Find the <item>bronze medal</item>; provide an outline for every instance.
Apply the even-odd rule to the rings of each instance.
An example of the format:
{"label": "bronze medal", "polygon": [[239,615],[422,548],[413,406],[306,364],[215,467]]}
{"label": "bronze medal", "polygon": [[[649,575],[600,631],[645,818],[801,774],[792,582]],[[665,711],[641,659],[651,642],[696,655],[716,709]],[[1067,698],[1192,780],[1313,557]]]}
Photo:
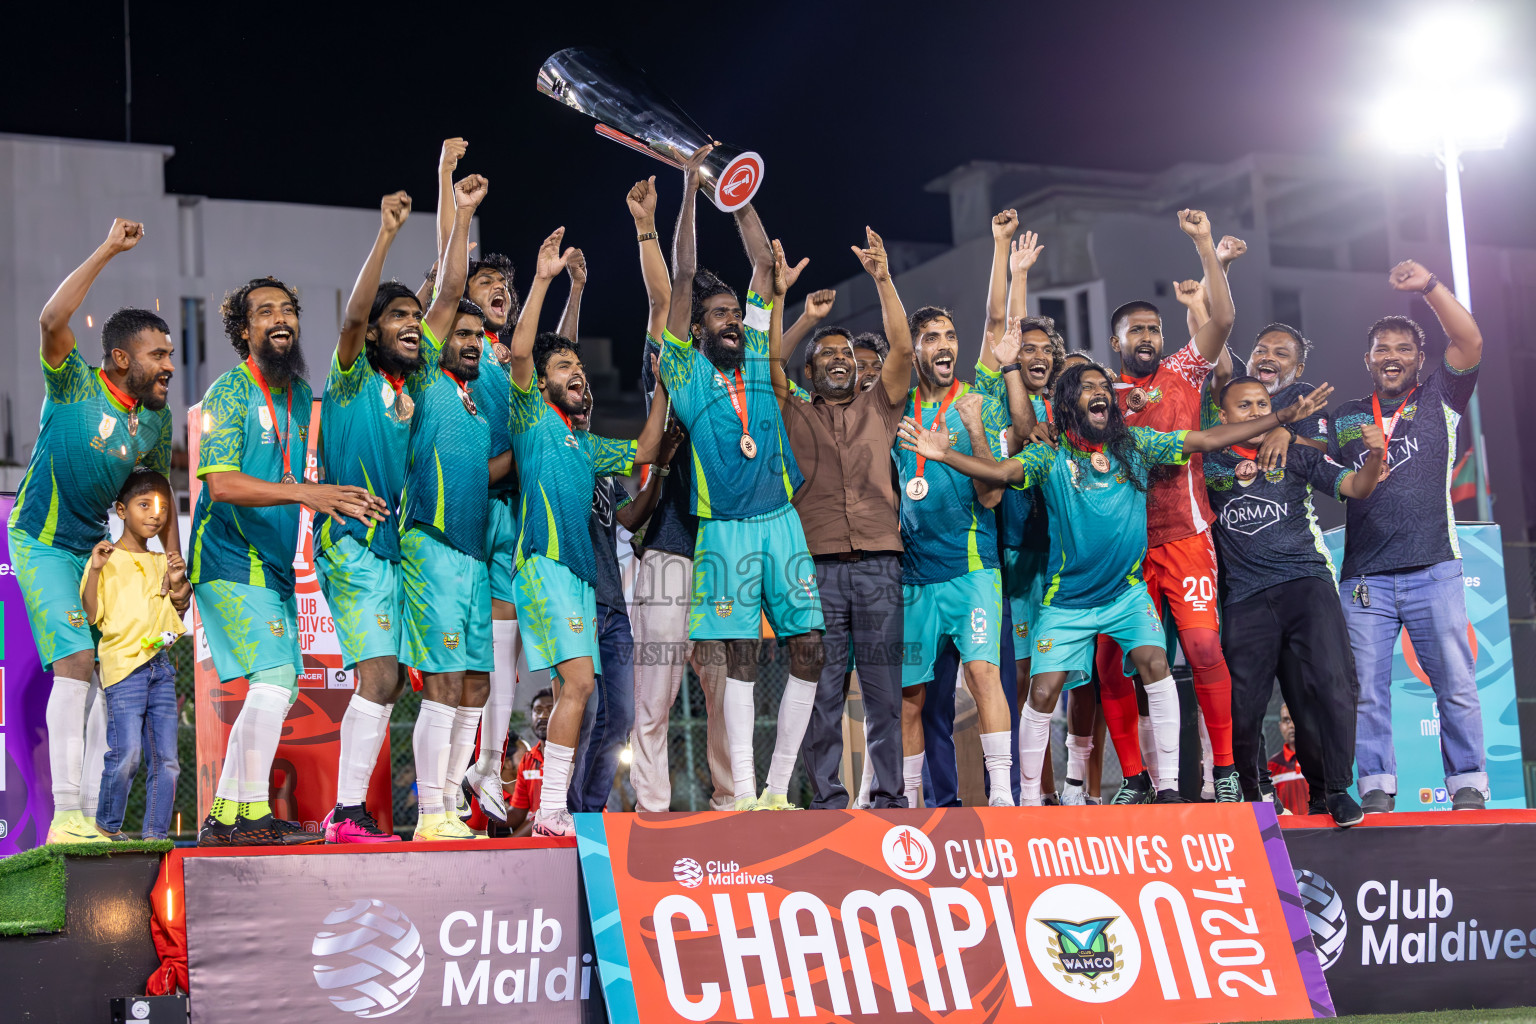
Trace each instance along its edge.
{"label": "bronze medal", "polygon": [[741,436],[740,443],[740,449],[745,457],[749,459],[755,459],[757,452],[757,446],[750,434],[744,432]]}
{"label": "bronze medal", "polygon": [[1252,459],[1243,459],[1234,469],[1234,474],[1237,479],[1244,482],[1253,480],[1258,474],[1258,466]]}
{"label": "bronze medal", "polygon": [[129,411],[127,419],[127,428],[128,432],[131,437],[136,437],[139,425],[139,417],[137,407]]}
{"label": "bronze medal", "polygon": [[929,489],[929,485],[927,481],[924,477],[915,477],[910,480],[906,486],[905,491],[908,497],[914,501],[922,501],[928,493]]}
{"label": "bronze medal", "polygon": [[497,362],[504,366],[510,363],[511,355],[510,350],[507,345],[498,341],[492,344],[493,355]]}
{"label": "bronze medal", "polygon": [[1378,483],[1383,482],[1387,479],[1390,474],[1390,467],[1384,462],[1378,477]]}
{"label": "bronze medal", "polygon": [[459,386],[458,393],[462,403],[467,413],[472,416],[478,415],[476,405],[466,388]]}
{"label": "bronze medal", "polygon": [[1147,396],[1145,391],[1139,387],[1135,387],[1130,390],[1126,396],[1126,406],[1129,411],[1133,412],[1137,412],[1143,409],[1147,404]]}
{"label": "bronze medal", "polygon": [[282,477],[280,482],[286,484],[292,484],[297,483],[296,479],[291,472],[285,472]]}
{"label": "bronze medal", "polygon": [[1091,454],[1090,462],[1095,471],[1102,473],[1108,472],[1110,468],[1110,462],[1108,458],[1102,451],[1098,451]]}
{"label": "bronze medal", "polygon": [[397,421],[404,423],[411,419],[414,411],[414,400],[402,390],[398,394],[393,405],[393,414]]}

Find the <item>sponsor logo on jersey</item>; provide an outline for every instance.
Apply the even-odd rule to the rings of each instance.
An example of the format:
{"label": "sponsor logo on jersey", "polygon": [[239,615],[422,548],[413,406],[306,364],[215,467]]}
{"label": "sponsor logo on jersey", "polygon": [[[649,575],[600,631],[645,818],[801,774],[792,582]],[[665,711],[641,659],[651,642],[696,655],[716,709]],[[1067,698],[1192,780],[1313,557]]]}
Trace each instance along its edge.
{"label": "sponsor logo on jersey", "polygon": [[1019,623],[1014,626],[1016,637],[1023,639],[1027,639],[1029,631],[1028,623]]}
{"label": "sponsor logo on jersey", "polygon": [[1037,652],[1043,654],[1050,652],[1053,649],[1054,643],[1053,639],[1040,639],[1036,643]]}
{"label": "sponsor logo on jersey", "polygon": [[104,440],[110,437],[116,426],[116,419],[109,413],[104,413],[101,420],[98,425],[97,431],[100,438]]}
{"label": "sponsor logo on jersey", "polygon": [[715,613],[720,617],[725,618],[731,616],[733,609],[733,599],[721,599],[714,602]]}
{"label": "sponsor logo on jersey", "polygon": [[573,633],[578,634],[583,632],[585,623],[583,617],[579,616],[574,616],[567,619],[568,626]]}
{"label": "sponsor logo on jersey", "polygon": [[460,645],[461,639],[461,631],[445,632],[442,635],[443,646],[449,650],[455,650]]}
{"label": "sponsor logo on jersey", "polygon": [[80,610],[72,610],[67,613],[67,618],[70,625],[75,628],[82,628],[86,625],[84,613]]}
{"label": "sponsor logo on jersey", "polygon": [[280,638],[284,637],[286,632],[286,623],[281,619],[268,620],[267,625],[273,637]]}
{"label": "sponsor logo on jersey", "polygon": [[381,630],[387,631],[391,631],[391,620],[389,615],[385,614],[380,614],[375,616],[377,624]]}

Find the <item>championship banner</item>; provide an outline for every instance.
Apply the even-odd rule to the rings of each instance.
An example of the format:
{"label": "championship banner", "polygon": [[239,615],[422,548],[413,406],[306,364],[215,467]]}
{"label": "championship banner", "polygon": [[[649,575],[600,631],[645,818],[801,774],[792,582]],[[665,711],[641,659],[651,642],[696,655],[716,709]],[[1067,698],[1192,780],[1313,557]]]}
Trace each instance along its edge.
{"label": "championship banner", "polygon": [[[310,509],[302,508],[295,556],[297,617],[305,670],[298,680],[299,698],[289,710],[273,766],[271,802],[275,816],[297,821],[311,831],[320,831],[320,824],[334,808],[339,753],[340,725],[354,688],[354,673],[344,667],[333,620],[314,571]],[[196,697],[198,816],[206,816],[214,798],[230,730],[243,704],[248,684],[242,679],[223,684],[218,678],[194,602],[190,627],[196,643],[195,684]],[[385,833],[393,830],[390,747],[387,731],[365,799]],[[202,484],[197,475],[201,421],[200,404],[188,410],[189,506],[195,508]],[[320,400],[313,401],[304,480],[318,482],[317,444]]]}
{"label": "championship banner", "polygon": [[1527,822],[1391,827],[1358,827],[1350,830],[1286,829],[1285,835],[1317,949],[1340,1013],[1357,1014],[1521,1006],[1531,1003],[1533,962],[1536,958],[1536,874],[1524,869],[1536,844],[1536,813]]}
{"label": "championship banner", "polygon": [[0,638],[0,858],[41,845],[53,816],[46,727],[46,707],[52,684],[52,673],[42,668],[9,549],[8,522],[16,496],[0,493],[0,606],[3,610],[3,634]]}
{"label": "championship banner", "polygon": [[1334,1013],[1272,807],[1266,803],[1072,809],[967,808],[779,814],[577,814],[578,846],[610,1021],[654,1022],[763,1020],[988,1022],[1015,1019],[1185,1022],[1331,1017]]}
{"label": "championship banner", "polygon": [[[1457,524],[1457,534],[1462,557],[1466,601],[1482,719],[1490,792],[1487,808],[1525,808],[1525,788],[1500,527],[1496,524]],[[1398,790],[1394,811],[1448,810],[1451,806],[1440,748],[1440,714],[1433,690],[1404,629],[1395,647],[1391,688],[1393,744],[1397,763]],[[1324,533],[1336,570],[1342,563],[1345,531],[1341,527]]]}
{"label": "championship banner", "polygon": [[578,1024],[603,1019],[590,939],[580,912],[577,858],[568,841],[511,840],[364,848],[304,847],[305,852],[189,851],[179,857],[183,877],[191,1018],[194,1024],[242,1024],[259,1019],[295,1024],[338,1024],[349,1019],[386,1017],[401,1022],[485,1021],[489,1009],[498,1021]]}

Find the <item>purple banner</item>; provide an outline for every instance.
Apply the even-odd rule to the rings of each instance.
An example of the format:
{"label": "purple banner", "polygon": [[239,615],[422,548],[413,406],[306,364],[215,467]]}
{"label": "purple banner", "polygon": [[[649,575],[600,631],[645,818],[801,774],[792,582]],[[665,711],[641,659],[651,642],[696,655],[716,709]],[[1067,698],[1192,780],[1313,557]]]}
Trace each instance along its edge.
{"label": "purple banner", "polygon": [[[42,670],[10,552],[8,529],[0,530],[0,605],[3,609],[3,634],[0,638],[0,858],[41,845],[53,815],[45,716],[52,674]],[[14,494],[0,494],[0,523],[8,522],[14,502]]]}

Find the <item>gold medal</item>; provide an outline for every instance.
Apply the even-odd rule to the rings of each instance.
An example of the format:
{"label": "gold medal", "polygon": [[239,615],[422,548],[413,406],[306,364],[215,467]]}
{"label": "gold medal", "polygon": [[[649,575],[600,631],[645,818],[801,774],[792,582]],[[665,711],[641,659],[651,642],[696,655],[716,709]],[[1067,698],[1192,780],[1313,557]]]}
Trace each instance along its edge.
{"label": "gold medal", "polygon": [[1090,463],[1096,472],[1103,473],[1109,472],[1110,467],[1110,462],[1107,456],[1101,450],[1091,454]]}
{"label": "gold medal", "polygon": [[1126,397],[1126,406],[1129,411],[1134,412],[1142,410],[1147,404],[1147,396],[1145,391],[1139,387],[1134,387],[1128,393]]}
{"label": "gold medal", "polygon": [[913,477],[907,484],[905,490],[908,497],[914,501],[921,501],[928,493],[929,489],[929,485],[924,477]]}
{"label": "gold medal", "polygon": [[750,434],[744,432],[741,436],[740,443],[740,449],[745,457],[749,459],[755,458],[757,453],[757,446]]}
{"label": "gold medal", "polygon": [[1245,459],[1238,463],[1234,470],[1234,474],[1238,480],[1246,482],[1254,479],[1258,474],[1258,466],[1252,459]]}

